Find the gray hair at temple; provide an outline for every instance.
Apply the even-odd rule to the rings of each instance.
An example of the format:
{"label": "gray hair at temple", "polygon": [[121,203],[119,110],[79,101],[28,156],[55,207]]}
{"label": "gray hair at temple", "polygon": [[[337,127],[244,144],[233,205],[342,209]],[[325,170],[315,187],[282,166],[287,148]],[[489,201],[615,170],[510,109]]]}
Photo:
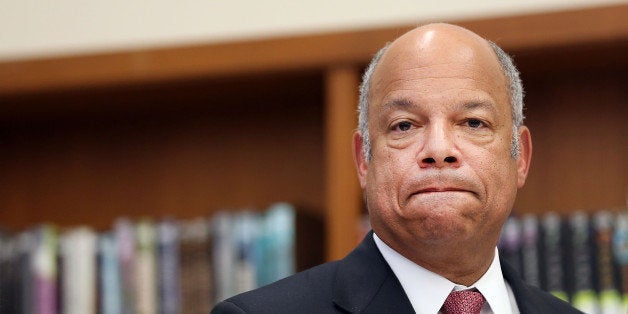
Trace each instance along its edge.
{"label": "gray hair at temple", "polygon": [[[519,156],[519,143],[518,128],[523,125],[524,116],[523,111],[524,105],[523,101],[524,93],[521,79],[518,71],[511,57],[492,41],[487,41],[496,55],[499,63],[507,80],[509,87],[510,102],[512,111],[513,131],[511,142],[511,155],[514,160]],[[358,108],[358,127],[363,139],[363,153],[368,162],[372,157],[370,136],[368,129],[368,122],[369,96],[373,72],[377,66],[381,58],[390,46],[390,42],[376,53],[363,75],[362,82],[359,90],[360,94]]]}

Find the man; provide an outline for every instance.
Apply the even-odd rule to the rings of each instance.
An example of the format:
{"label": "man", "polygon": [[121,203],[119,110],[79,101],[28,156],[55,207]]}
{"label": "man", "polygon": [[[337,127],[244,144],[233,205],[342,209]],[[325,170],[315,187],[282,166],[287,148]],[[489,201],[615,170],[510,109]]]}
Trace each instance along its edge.
{"label": "man", "polygon": [[365,75],[361,89],[359,127],[353,138],[355,164],[370,216],[373,230],[355,250],[342,260],[319,266],[255,291],[240,295],[219,304],[213,313],[323,313],[346,312],[381,313],[578,313],[566,303],[524,283],[498,256],[496,246],[501,229],[514,203],[517,189],[523,186],[528,172],[532,149],[530,131],[523,125],[521,84],[517,71],[509,57],[494,44],[463,28],[446,24],[431,24],[411,30],[381,50],[374,58]]}

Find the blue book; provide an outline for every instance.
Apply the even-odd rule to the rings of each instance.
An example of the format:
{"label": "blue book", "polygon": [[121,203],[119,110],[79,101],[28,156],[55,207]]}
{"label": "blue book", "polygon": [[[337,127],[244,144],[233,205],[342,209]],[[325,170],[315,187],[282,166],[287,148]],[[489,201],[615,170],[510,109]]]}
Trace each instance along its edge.
{"label": "blue book", "polygon": [[295,251],[296,233],[296,215],[295,210],[290,204],[284,203],[278,203],[269,207],[265,216],[265,232],[266,236],[265,259],[266,262],[260,267],[266,269],[265,276],[259,284],[264,285],[289,276],[295,273],[296,267],[296,255]]}
{"label": "blue book", "polygon": [[163,220],[157,225],[158,248],[158,265],[159,287],[160,313],[167,314],[176,314],[181,312],[180,305],[181,292],[180,279],[179,230],[179,226],[174,220]]}
{"label": "blue book", "polygon": [[113,232],[108,232],[100,235],[98,239],[99,265],[99,313],[106,314],[121,314],[123,305],[122,302],[122,290],[121,273],[118,258],[118,249],[117,238]]}
{"label": "blue book", "polygon": [[613,250],[616,261],[620,269],[622,288],[622,305],[623,313],[628,313],[628,211],[624,211],[623,213],[618,214],[616,218],[615,229],[613,236]]}

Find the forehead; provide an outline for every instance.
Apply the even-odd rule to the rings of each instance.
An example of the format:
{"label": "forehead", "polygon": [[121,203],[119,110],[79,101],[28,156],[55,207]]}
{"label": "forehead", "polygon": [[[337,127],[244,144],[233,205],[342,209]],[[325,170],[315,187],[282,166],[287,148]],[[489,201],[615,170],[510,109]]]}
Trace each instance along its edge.
{"label": "forehead", "polygon": [[466,30],[460,31],[454,28],[455,32],[443,32],[433,31],[410,33],[401,37],[391,45],[382,58],[373,74],[370,97],[372,105],[380,105],[389,97],[400,94],[410,94],[428,97],[437,97],[441,93],[447,93],[456,92],[460,94],[483,94],[490,98],[497,104],[502,104],[509,108],[509,95],[507,81],[495,54],[490,46],[485,40]]}

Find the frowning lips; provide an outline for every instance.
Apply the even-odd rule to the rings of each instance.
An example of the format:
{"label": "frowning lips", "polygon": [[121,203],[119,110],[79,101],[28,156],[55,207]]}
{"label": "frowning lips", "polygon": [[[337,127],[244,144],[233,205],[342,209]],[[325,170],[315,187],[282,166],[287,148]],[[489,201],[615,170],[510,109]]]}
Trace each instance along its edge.
{"label": "frowning lips", "polygon": [[416,195],[432,193],[440,193],[463,192],[470,193],[478,197],[481,189],[478,184],[458,174],[448,174],[438,173],[440,174],[429,175],[418,178],[413,182],[407,186],[408,189],[406,194],[408,199]]}

